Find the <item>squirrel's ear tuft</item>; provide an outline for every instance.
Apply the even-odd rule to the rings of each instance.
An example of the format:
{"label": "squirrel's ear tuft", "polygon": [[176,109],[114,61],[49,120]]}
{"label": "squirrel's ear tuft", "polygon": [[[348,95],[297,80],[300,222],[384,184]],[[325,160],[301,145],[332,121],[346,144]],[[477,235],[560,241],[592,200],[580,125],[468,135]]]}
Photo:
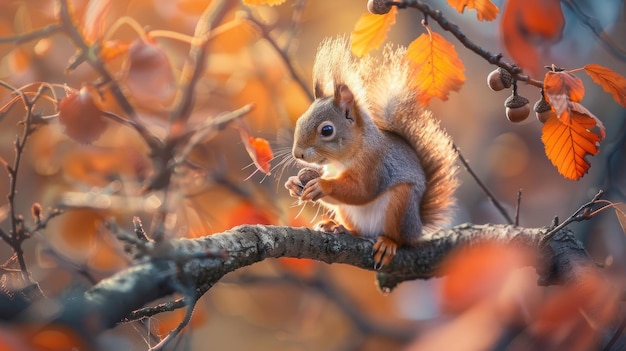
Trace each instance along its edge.
{"label": "squirrel's ear tuft", "polygon": [[323,89],[320,83],[318,82],[317,82],[314,87],[314,95],[315,99],[318,99],[324,97],[323,90]]}
{"label": "squirrel's ear tuft", "polygon": [[347,85],[342,84],[336,86],[335,90],[334,101],[335,105],[341,108],[342,110],[348,108],[354,102],[354,98],[353,94]]}

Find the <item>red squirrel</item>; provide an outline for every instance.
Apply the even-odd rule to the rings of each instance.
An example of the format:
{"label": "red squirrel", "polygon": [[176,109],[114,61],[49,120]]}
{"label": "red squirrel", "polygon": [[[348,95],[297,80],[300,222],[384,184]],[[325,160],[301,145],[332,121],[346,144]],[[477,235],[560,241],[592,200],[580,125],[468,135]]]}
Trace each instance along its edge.
{"label": "red squirrel", "polygon": [[331,232],[349,232],[358,236],[375,239],[373,250],[374,268],[379,269],[391,261],[398,247],[418,245],[425,230],[433,230],[447,220],[450,206],[454,203],[453,194],[458,185],[455,162],[456,157],[450,137],[441,128],[430,112],[419,105],[412,80],[412,68],[404,58],[405,49],[386,47],[381,59],[369,56],[359,59],[352,57],[346,38],[325,39],[318,50],[313,69],[315,100],[296,123],[292,153],[299,162],[319,172],[304,184],[302,177],[291,176],[285,184],[291,195],[303,201],[318,201],[331,212],[331,219],[318,223],[316,228]]}

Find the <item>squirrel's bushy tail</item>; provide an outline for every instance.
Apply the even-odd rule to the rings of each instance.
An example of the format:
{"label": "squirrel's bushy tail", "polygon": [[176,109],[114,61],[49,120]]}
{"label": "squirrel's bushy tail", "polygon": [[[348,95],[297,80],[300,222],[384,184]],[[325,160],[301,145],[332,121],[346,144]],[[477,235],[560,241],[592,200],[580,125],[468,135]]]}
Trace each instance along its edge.
{"label": "squirrel's bushy tail", "polygon": [[333,94],[333,85],[346,84],[353,92],[358,107],[372,117],[379,128],[399,135],[407,141],[417,154],[425,174],[427,183],[420,207],[420,214],[425,230],[432,230],[443,224],[448,220],[450,209],[454,203],[454,192],[458,186],[456,174],[458,169],[455,164],[456,156],[451,139],[441,127],[430,111],[419,105],[417,93],[411,78],[413,69],[405,59],[406,48],[386,46],[381,57],[374,57],[370,55],[360,59],[355,58],[351,55],[347,38],[339,37],[325,40],[318,51],[314,67],[314,80],[317,87],[321,87],[325,97]]}

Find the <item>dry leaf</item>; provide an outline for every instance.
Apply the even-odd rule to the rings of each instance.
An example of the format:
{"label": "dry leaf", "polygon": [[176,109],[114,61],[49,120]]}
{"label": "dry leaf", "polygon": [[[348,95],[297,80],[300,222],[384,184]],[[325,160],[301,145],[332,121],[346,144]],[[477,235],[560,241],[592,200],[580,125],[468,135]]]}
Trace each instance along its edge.
{"label": "dry leaf", "polygon": [[566,110],[561,118],[554,116],[547,120],[542,129],[542,142],[544,143],[546,155],[557,169],[559,173],[568,179],[577,180],[581,178],[588,170],[590,165],[586,159],[587,155],[594,155],[598,153],[598,144],[603,138],[590,130],[596,126],[596,120],[593,118],[580,113],[574,110],[570,112]]}
{"label": "dry leaf", "polygon": [[589,64],[584,67],[585,72],[592,78],[594,82],[602,87],[606,92],[610,93],[617,102],[624,107],[626,107],[626,78],[606,67],[596,64]]}
{"label": "dry leaf", "polygon": [[446,100],[450,91],[458,91],[461,87],[465,79],[463,63],[458,57],[453,45],[443,37],[437,33],[430,33],[428,34],[424,33],[410,44],[406,53],[417,73],[415,79],[415,87],[419,93],[418,97],[419,101],[422,105],[427,105],[432,97],[437,97],[444,101]]}
{"label": "dry leaf", "polygon": [[100,39],[105,31],[105,19],[107,14],[111,7],[112,1],[110,0],[90,0],[87,7],[83,22],[83,32],[85,40],[89,43],[93,43]]}
{"label": "dry leaf", "polygon": [[175,78],[168,58],[164,50],[154,42],[149,36],[146,40],[142,39],[136,39],[130,46],[128,53],[128,58],[125,81],[128,88],[133,98],[144,107],[158,110],[170,105],[175,95]]}
{"label": "dry leaf", "polygon": [[501,31],[504,42],[504,46],[517,65],[534,74],[538,74],[540,69],[539,58],[536,45],[542,41],[547,41],[554,40],[559,38],[565,24],[565,20],[561,9],[559,0],[508,0],[503,11],[501,23]]}
{"label": "dry leaf", "polygon": [[265,174],[270,175],[270,169],[271,167],[270,162],[273,158],[273,153],[268,141],[263,138],[257,138],[250,136],[244,128],[239,128],[241,138],[246,150],[253,161],[257,169]]}
{"label": "dry leaf", "polygon": [[477,13],[477,17],[479,21],[491,21],[495,19],[499,11],[498,7],[493,4],[490,0],[447,0],[448,4],[452,7],[456,9],[460,13],[464,13],[465,8],[472,9],[476,9]]}
{"label": "dry leaf", "polygon": [[554,109],[558,117],[561,117],[565,111],[571,109],[570,102],[577,102],[581,101],[584,95],[584,89],[583,82],[577,77],[566,71],[561,71],[557,72],[551,71],[545,74],[543,88],[546,99]]}
{"label": "dry leaf", "polygon": [[106,129],[107,123],[102,113],[98,100],[98,94],[94,89],[84,86],[77,92],[73,92],[59,102],[59,121],[64,127],[65,133],[73,139],[83,144],[89,144],[98,139]]}
{"label": "dry leaf", "polygon": [[377,48],[383,43],[387,36],[387,32],[396,21],[397,8],[393,6],[388,13],[381,15],[367,13],[361,16],[355,25],[355,27],[351,33],[350,42],[352,52],[355,56],[360,57]]}

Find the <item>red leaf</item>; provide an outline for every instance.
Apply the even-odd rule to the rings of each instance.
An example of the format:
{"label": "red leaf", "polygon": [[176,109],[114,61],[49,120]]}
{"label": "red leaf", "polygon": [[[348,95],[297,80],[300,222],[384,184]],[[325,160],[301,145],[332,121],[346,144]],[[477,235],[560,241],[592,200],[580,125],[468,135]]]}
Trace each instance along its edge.
{"label": "red leaf", "polygon": [[263,138],[257,138],[250,136],[244,128],[239,128],[241,138],[244,144],[246,150],[253,161],[257,169],[258,170],[268,175],[270,174],[270,162],[273,158],[273,153],[268,141]]}
{"label": "red leaf", "polygon": [[73,139],[83,144],[89,144],[98,139],[106,129],[107,123],[98,104],[94,98],[98,93],[93,89],[83,86],[80,91],[72,93],[60,101],[59,106],[59,122],[65,127],[65,133]]}
{"label": "red leaf", "polygon": [[617,102],[624,107],[626,107],[626,78],[615,72],[603,66],[595,64],[589,64],[584,67],[585,72],[592,78],[594,82],[602,87],[606,92],[610,93]]}
{"label": "red leaf", "polygon": [[559,117],[567,110],[571,109],[571,102],[580,102],[584,95],[584,89],[583,82],[577,77],[568,72],[562,71],[558,72],[550,71],[545,74],[543,88],[546,99],[554,109],[556,113]]}

